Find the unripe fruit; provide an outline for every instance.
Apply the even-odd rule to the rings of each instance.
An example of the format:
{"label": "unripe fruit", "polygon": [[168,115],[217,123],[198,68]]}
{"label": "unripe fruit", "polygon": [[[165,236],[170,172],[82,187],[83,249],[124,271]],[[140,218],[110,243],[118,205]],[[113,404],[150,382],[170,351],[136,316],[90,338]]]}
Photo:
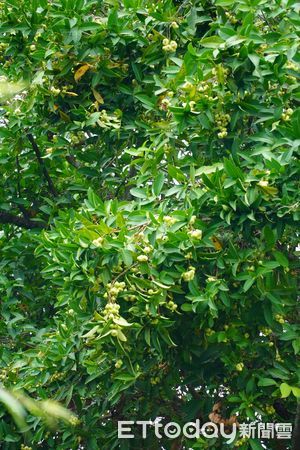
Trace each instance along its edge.
{"label": "unripe fruit", "polygon": [[137,260],[140,262],[147,262],[148,260],[148,256],[143,254],[144,255],[141,255],[137,256]]}
{"label": "unripe fruit", "polygon": [[244,367],[244,364],[242,363],[238,363],[238,365],[237,363],[235,367],[236,369],[236,370],[240,372],[243,371]]}
{"label": "unripe fruit", "polygon": [[123,363],[124,362],[120,359],[118,360],[117,360],[115,364],[115,368],[119,369],[120,368],[122,367]]}

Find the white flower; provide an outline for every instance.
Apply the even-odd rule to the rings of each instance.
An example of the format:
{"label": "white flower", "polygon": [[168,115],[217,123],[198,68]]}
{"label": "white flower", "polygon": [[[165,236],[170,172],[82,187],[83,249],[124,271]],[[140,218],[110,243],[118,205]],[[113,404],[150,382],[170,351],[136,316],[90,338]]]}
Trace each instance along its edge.
{"label": "white flower", "polygon": [[166,215],[168,216],[164,216],[163,219],[164,223],[165,222],[167,226],[170,226],[176,223],[177,221],[177,219],[173,217]]}
{"label": "white flower", "polygon": [[203,236],[202,230],[198,229],[194,229],[196,230],[192,230],[188,232],[188,234],[191,238],[201,240],[202,238],[202,234]]}
{"label": "white flower", "polygon": [[183,90],[187,90],[187,91],[192,89],[193,88],[193,84],[190,82],[188,81],[184,83],[182,87]]}
{"label": "white flower", "polygon": [[92,241],[93,245],[96,247],[100,247],[102,245],[103,241],[103,237],[100,237]]}
{"label": "white flower", "polygon": [[267,187],[269,183],[268,182],[267,180],[260,180],[258,183],[259,186],[263,187]]}
{"label": "white flower", "polygon": [[190,281],[194,279],[195,273],[195,268],[191,266],[190,266],[188,271],[187,271],[183,273],[182,272],[182,277],[184,281]]}

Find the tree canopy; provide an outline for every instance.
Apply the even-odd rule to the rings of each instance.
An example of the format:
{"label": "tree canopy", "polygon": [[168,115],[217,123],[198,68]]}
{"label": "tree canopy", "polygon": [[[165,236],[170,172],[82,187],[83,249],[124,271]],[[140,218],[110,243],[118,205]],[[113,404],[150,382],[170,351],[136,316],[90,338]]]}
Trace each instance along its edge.
{"label": "tree canopy", "polygon": [[[216,403],[221,400],[224,418],[237,414],[240,422],[258,418],[265,422],[294,422],[300,393],[298,357],[300,346],[297,294],[299,227],[299,145],[300,139],[299,42],[300,32],[299,3],[292,0],[51,0],[8,0],[0,3],[0,112],[0,269],[1,321],[0,378],[5,389],[24,393],[42,403],[44,414],[28,406],[27,431],[21,434],[14,420],[19,412],[0,405],[0,441],[3,449],[35,448],[64,449],[224,449],[222,438],[174,441],[149,435],[146,441],[139,435],[133,440],[119,440],[117,434],[117,420],[153,420],[157,417],[183,423],[199,418],[206,423]],[[225,448],[258,449],[292,449],[292,441],[239,439]],[[54,400],[66,407],[79,419],[62,422],[53,430],[45,420]]]}

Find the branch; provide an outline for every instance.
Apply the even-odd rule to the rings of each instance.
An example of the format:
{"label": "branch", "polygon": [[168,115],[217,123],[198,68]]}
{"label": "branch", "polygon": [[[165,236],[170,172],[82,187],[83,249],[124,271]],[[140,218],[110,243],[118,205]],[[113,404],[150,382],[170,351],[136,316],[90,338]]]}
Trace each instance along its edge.
{"label": "branch", "polygon": [[81,167],[81,165],[76,159],[73,155],[66,155],[66,157],[65,157],[68,163],[72,165],[73,167],[77,168],[77,169]]}
{"label": "branch", "polygon": [[44,224],[39,223],[32,221],[29,219],[25,217],[18,216],[13,214],[1,211],[0,212],[0,223],[4,224],[8,224],[15,225],[19,227],[30,229],[39,228],[43,228]]}
{"label": "branch", "polygon": [[51,178],[48,172],[41,154],[39,147],[38,147],[32,134],[28,132],[27,137],[30,142],[35,153],[39,164],[42,170],[44,176],[47,182],[50,193],[54,196],[57,196],[58,194]]}

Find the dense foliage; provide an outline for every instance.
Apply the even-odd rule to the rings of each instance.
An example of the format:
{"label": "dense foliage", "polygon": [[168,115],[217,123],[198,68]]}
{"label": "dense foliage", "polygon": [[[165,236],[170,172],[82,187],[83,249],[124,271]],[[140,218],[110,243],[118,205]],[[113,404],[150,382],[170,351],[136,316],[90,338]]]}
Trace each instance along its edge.
{"label": "dense foliage", "polygon": [[[0,206],[1,380],[6,389],[19,388],[36,400],[57,399],[79,417],[79,423],[62,423],[57,431],[49,430],[42,417],[28,416],[28,432],[22,435],[6,409],[1,407],[0,438],[2,449],[19,449],[22,443],[34,448],[77,449],[137,449],[224,448],[223,439],[203,439],[179,442],[152,436],[122,442],[117,439],[117,420],[146,420],[158,417],[182,423],[199,418],[206,422],[214,404],[222,397],[225,417],[238,411],[240,421],[254,420],[257,415],[265,422],[294,422],[300,377],[296,359],[300,349],[298,317],[296,310],[299,228],[299,144],[300,140],[299,43],[300,32],[299,3],[292,0],[123,0],[7,0],[1,3],[0,50],[2,94],[0,140]],[[257,438],[234,443],[225,448],[265,449]],[[267,449],[292,449],[291,441],[267,441]]]}

